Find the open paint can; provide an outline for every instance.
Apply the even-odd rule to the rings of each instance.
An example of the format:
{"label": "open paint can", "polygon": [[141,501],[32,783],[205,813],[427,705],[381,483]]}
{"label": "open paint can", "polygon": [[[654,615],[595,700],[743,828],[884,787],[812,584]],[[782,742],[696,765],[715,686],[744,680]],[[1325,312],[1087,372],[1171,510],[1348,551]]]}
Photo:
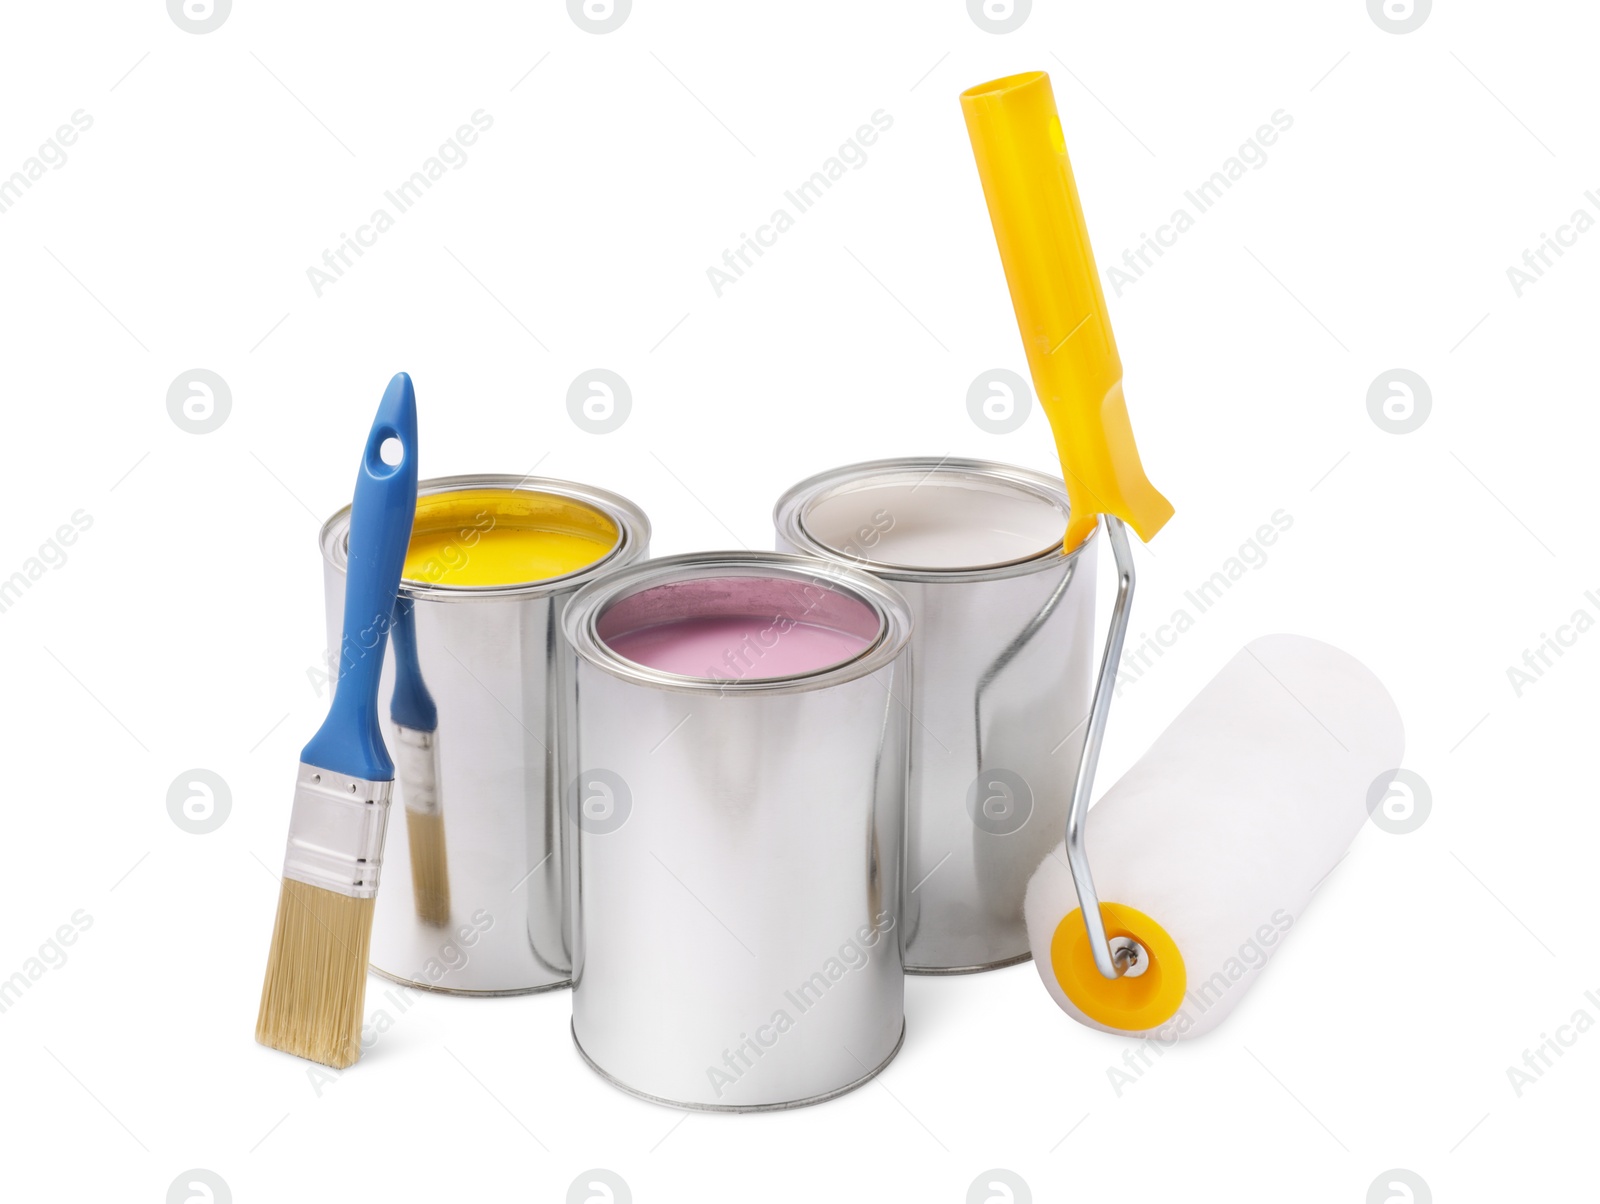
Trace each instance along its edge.
{"label": "open paint can", "polygon": [[[385,738],[396,765],[395,813],[388,824],[370,954],[371,969],[406,985],[472,995],[516,994],[569,985],[571,974],[570,835],[559,791],[572,770],[573,677],[560,631],[564,610],[581,585],[647,555],[650,524],[635,504],[600,489],[542,478],[482,475],[422,481],[379,692]],[[329,519],[321,533],[330,647],[337,647],[342,620],[350,511],[348,506]]]}
{"label": "open paint can", "polygon": [[913,973],[965,973],[1004,966],[1030,957],[1022,903],[1032,871],[1062,837],[1087,720],[1094,653],[1095,554],[1092,538],[1069,555],[1062,550],[1069,503],[1061,480],[1028,470],[977,460],[911,458],[851,465],[804,480],[784,494],[774,509],[778,548],[868,570],[903,594],[912,611],[911,763],[904,917],[906,969]]}
{"label": "open paint can", "polygon": [[900,909],[908,742],[906,657],[911,621],[903,599],[871,576],[827,562],[766,552],[677,556],[630,566],[584,588],[569,606],[564,625],[577,660],[577,762],[568,795],[577,833],[573,1032],[581,1054],[602,1076],[630,1093],[678,1107],[722,1111],[790,1108],[829,1099],[870,1079],[897,1053],[904,1032]]}

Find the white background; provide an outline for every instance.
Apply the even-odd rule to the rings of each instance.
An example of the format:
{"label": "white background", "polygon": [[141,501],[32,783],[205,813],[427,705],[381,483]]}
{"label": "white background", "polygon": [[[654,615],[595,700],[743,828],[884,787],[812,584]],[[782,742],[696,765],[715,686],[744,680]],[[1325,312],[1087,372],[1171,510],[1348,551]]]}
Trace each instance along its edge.
{"label": "white background", "polygon": [[[0,978],[20,969],[80,909],[93,923],[0,1019],[7,1196],[160,1201],[186,1167],[215,1171],[238,1200],[562,1199],[581,1170],[611,1168],[639,1200],[961,1200],[982,1170],[1009,1168],[1041,1199],[1363,1201],[1380,1171],[1408,1167],[1442,1200],[1567,1199],[1594,1137],[1600,1032],[1587,1032],[1519,1098],[1506,1071],[1580,1009],[1600,1021],[1593,907],[1595,677],[1600,635],[1586,633],[1518,697],[1506,670],[1580,608],[1600,619],[1591,537],[1597,231],[1586,234],[1519,298],[1505,271],[1600,189],[1593,125],[1592,5],[1443,0],[1415,33],[1385,32],[1358,1],[1037,5],[1016,33],[985,32],[957,0],[786,4],[641,0],[615,33],[584,32],[558,3],[400,4],[241,0],[214,33],[184,32],[157,1],[8,5],[0,38],[0,178],[19,168],[80,108],[94,124],[0,219],[5,438],[0,441],[0,578],[20,570],[77,510],[93,523],[1,618],[10,779]],[[983,432],[966,414],[968,384],[995,366],[1026,371],[957,101],[962,87],[1032,67],[1050,71],[1102,269],[1154,228],[1279,108],[1293,129],[1136,284],[1108,293],[1147,469],[1178,513],[1141,558],[1136,631],[1153,629],[1281,508],[1293,528],[1117,702],[1101,779],[1109,784],[1238,646],[1270,630],[1302,631],[1349,649],[1386,681],[1407,723],[1407,763],[1432,789],[1432,815],[1409,836],[1367,829],[1247,1000],[1215,1035],[1170,1053],[1119,1096],[1107,1077],[1128,1043],[1075,1025],[1051,1005],[1032,968],[909,983],[907,1045],[878,1083],[794,1115],[689,1116],[622,1096],[579,1064],[564,993],[486,1001],[425,996],[355,1068],[317,1093],[304,1065],[252,1042],[295,760],[326,706],[309,675],[324,655],[318,522],[347,500],[359,445],[390,373],[412,372],[422,408],[422,474],[530,471],[612,487],[645,506],[661,553],[770,543],[769,507],[791,481],[838,463],[897,454],[978,455],[1048,469],[1054,452],[1040,412],[1007,436]],[[716,297],[705,271],[881,108],[894,127],[736,286]],[[320,299],[305,272],[480,108],[494,127]],[[594,436],[567,417],[568,383],[597,365],[626,378],[634,410],[618,432]],[[232,794],[228,821],[198,837],[168,818],[168,786],[196,766],[221,774]],[[1368,416],[1368,386],[1397,366],[1427,380],[1433,410],[1413,434],[1393,435]],[[168,417],[168,386],[197,366],[225,378],[233,405],[220,429],[197,436]]]}

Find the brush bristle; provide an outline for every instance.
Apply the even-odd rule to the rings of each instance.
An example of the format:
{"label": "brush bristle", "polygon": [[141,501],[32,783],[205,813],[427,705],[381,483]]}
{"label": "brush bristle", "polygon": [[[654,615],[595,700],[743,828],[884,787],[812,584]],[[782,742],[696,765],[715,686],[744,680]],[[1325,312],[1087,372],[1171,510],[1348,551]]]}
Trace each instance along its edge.
{"label": "brush bristle", "polygon": [[441,812],[423,813],[407,808],[406,813],[413,886],[417,915],[426,924],[442,927],[448,924],[450,916],[450,896],[443,816]]}
{"label": "brush bristle", "polygon": [[355,898],[285,878],[282,886],[255,1034],[259,1043],[335,1068],[346,1068],[358,1060],[375,899]]}

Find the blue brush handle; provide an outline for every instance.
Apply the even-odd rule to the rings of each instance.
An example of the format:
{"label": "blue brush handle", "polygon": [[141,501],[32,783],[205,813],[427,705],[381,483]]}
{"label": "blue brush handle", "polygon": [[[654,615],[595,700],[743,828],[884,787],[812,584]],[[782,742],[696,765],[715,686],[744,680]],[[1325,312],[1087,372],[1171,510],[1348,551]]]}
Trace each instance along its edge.
{"label": "blue brush handle", "polygon": [[415,628],[414,601],[401,596],[396,602],[393,629],[395,678],[390,707],[391,718],[397,725],[416,731],[432,733],[437,730],[437,709],[422,677]]}
{"label": "blue brush handle", "polygon": [[[417,426],[414,390],[408,374],[395,374],[382,399],[363,454],[352,503],[348,543],[348,563],[338,682],[327,719],[302,752],[303,763],[370,781],[393,780],[394,770],[379,727],[377,699],[380,674],[398,586],[414,520],[417,478]],[[401,460],[394,466],[384,463],[380,449],[390,438],[399,441]]]}

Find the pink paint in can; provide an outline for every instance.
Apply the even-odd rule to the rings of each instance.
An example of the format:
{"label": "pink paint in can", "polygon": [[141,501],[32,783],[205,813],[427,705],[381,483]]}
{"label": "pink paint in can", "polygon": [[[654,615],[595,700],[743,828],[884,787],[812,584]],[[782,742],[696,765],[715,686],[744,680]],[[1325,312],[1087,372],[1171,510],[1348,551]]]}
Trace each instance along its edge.
{"label": "pink paint in can", "polygon": [[880,628],[878,618],[866,604],[818,583],[801,587],[767,578],[731,576],[704,578],[654,587],[628,597],[605,614],[598,634],[614,653],[644,667],[681,676],[720,680],[767,680],[811,674],[851,660],[867,649]]}

